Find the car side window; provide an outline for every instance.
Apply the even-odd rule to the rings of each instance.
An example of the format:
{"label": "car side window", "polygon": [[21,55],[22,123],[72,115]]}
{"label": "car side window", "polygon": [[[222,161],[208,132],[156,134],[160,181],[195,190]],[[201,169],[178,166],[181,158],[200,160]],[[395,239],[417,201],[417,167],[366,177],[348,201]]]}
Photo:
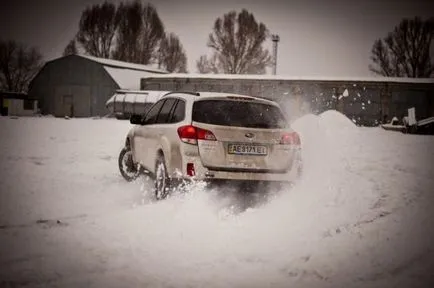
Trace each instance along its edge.
{"label": "car side window", "polygon": [[179,100],[177,103],[172,115],[171,119],[170,119],[169,123],[175,123],[183,121],[185,117],[185,103],[183,100]]}
{"label": "car side window", "polygon": [[169,115],[171,115],[171,112],[173,107],[177,100],[173,98],[167,98],[158,115],[157,119],[155,123],[161,123],[159,124],[165,123],[169,123]]}
{"label": "car side window", "polygon": [[157,119],[159,113],[166,99],[162,99],[152,106],[149,111],[146,115],[144,122],[146,124],[154,124]]}

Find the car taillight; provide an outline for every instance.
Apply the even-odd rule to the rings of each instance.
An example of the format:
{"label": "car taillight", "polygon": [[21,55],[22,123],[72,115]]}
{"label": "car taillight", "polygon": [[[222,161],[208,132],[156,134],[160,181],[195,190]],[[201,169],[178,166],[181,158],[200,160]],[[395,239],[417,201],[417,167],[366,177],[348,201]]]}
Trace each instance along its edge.
{"label": "car taillight", "polygon": [[196,128],[197,132],[197,139],[200,140],[216,141],[216,137],[214,135],[211,131],[199,128]]}
{"label": "car taillight", "polygon": [[187,171],[187,175],[192,177],[195,176],[195,171],[194,164],[192,163],[187,163],[187,168],[186,166],[187,170],[186,168]]}
{"label": "car taillight", "polygon": [[191,125],[186,125],[188,126],[182,126],[178,128],[178,134],[181,140],[185,143],[196,145],[197,145],[197,140],[201,140],[216,141],[216,138],[212,132],[207,130],[195,127]]}
{"label": "car taillight", "polygon": [[197,143],[197,135],[196,130],[194,126],[189,125],[187,126],[183,126],[178,128],[177,131],[180,138],[183,142],[196,145]]}
{"label": "car taillight", "polygon": [[280,144],[286,144],[300,146],[301,144],[300,138],[298,134],[299,133],[293,132],[291,133],[286,133],[281,136]]}

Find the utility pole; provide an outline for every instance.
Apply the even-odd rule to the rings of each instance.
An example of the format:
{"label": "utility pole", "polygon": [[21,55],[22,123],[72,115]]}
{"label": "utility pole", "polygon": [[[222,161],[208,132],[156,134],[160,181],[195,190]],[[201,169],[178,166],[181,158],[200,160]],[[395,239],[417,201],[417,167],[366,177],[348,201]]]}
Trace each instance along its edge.
{"label": "utility pole", "polygon": [[273,34],[272,36],[273,46],[273,75],[276,75],[277,65],[277,49],[278,43],[280,39],[280,38],[277,34]]}

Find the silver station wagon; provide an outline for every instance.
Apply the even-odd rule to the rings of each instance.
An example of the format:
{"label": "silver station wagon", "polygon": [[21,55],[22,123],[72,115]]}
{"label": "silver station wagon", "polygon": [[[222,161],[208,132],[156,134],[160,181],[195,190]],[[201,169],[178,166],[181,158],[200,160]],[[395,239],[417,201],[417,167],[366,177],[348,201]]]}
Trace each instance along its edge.
{"label": "silver station wagon", "polygon": [[275,102],[260,98],[243,95],[211,92],[170,92],[161,97],[148,111],[144,116],[134,116],[129,120],[135,125],[129,132],[119,159],[120,171],[127,180],[135,179],[141,170],[153,175],[156,199],[163,199],[169,194],[172,188],[185,180],[202,180],[210,182],[233,181],[254,183],[259,182],[292,183],[299,177],[302,169],[300,136],[292,130],[279,105]]}

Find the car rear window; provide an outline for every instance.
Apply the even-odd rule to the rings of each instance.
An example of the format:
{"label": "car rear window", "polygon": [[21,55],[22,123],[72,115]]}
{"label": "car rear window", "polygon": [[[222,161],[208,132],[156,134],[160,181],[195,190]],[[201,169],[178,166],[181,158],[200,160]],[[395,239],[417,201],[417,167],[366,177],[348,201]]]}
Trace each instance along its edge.
{"label": "car rear window", "polygon": [[193,111],[192,120],[196,122],[218,125],[255,128],[268,128],[270,129],[283,128],[287,127],[287,122],[280,109],[276,106],[262,103],[247,101],[219,100],[203,100],[197,101],[193,104]]}

